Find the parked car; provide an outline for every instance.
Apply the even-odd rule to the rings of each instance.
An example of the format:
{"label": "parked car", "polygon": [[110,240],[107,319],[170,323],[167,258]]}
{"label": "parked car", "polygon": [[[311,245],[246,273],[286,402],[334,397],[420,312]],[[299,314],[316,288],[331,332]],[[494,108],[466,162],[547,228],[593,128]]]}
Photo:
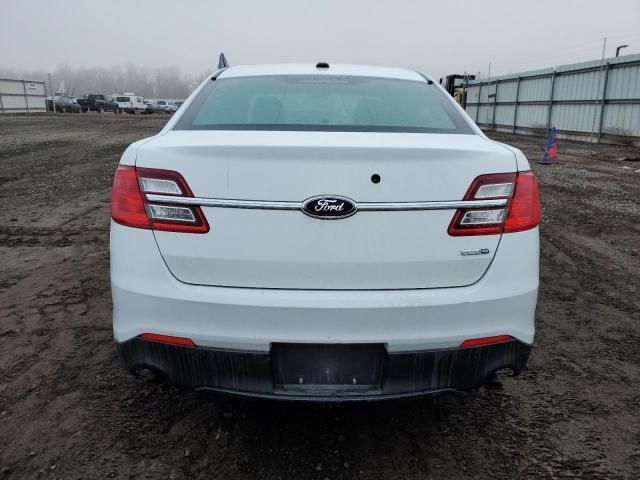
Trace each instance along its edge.
{"label": "parked car", "polygon": [[85,113],[89,111],[89,107],[83,104],[82,100],[84,100],[84,98],[75,98],[74,101],[77,105],[79,105],[81,114],[82,113]]}
{"label": "parked car", "polygon": [[151,114],[155,113],[155,108],[152,102],[145,102],[145,105],[146,107],[144,111],[145,114]]}
{"label": "parked car", "polygon": [[164,111],[164,109],[167,105],[167,101],[165,100],[157,100],[155,103],[155,109],[156,113],[163,113]]}
{"label": "parked car", "polygon": [[115,101],[117,104],[120,111],[126,112],[132,114],[140,113],[144,113],[147,108],[143,100],[143,98],[132,93],[127,93],[123,94],[115,95]]}
{"label": "parked car", "polygon": [[96,111],[100,113],[106,112],[120,113],[120,108],[118,103],[114,101],[113,97],[101,94],[90,94],[85,98],[78,99],[78,103],[84,110],[82,111]]}
{"label": "parked car", "polygon": [[225,67],[206,79],[157,135],[134,143],[125,151],[115,174],[111,205],[111,275],[114,335],[121,362],[131,373],[145,367],[161,373],[177,384],[253,396],[326,401],[403,397],[479,387],[505,369],[516,375],[524,369],[534,340],[534,318],[538,289],[540,211],[537,182],[525,156],[517,149],[488,139],[444,89],[429,77],[408,69],[319,64],[315,65]]}
{"label": "parked car", "polygon": [[164,107],[164,113],[168,113],[171,114],[176,112],[178,108],[179,107],[174,104],[170,103]]}
{"label": "parked car", "polygon": [[76,103],[74,103],[74,99],[70,97],[61,95],[57,95],[53,97],[48,97],[47,102],[47,111],[53,111],[53,100],[55,100],[55,111],[62,113],[81,113],[81,106]]}

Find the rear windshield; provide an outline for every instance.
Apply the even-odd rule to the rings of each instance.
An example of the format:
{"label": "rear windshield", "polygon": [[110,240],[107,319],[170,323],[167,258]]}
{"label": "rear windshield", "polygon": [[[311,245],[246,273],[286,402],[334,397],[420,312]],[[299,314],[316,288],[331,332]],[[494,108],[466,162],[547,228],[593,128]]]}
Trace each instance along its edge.
{"label": "rear windshield", "polygon": [[280,75],[217,79],[206,86],[189,106],[176,125],[176,130],[302,130],[325,131],[382,131],[401,132],[472,133],[470,128],[448,98],[435,86],[423,81],[411,81],[363,77],[297,75]]}
{"label": "rear windshield", "polygon": [[160,105],[166,105],[166,102],[164,101],[158,101],[157,104]]}
{"label": "rear windshield", "polygon": [[116,102],[128,102],[130,101],[130,97],[127,97],[119,96],[117,97],[116,98]]}

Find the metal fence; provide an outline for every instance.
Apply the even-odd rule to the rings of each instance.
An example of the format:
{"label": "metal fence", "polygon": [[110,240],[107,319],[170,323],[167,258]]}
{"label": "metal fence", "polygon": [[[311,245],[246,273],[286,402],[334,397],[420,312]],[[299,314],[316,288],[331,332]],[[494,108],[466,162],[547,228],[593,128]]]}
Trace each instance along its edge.
{"label": "metal fence", "polygon": [[46,97],[45,82],[41,81],[34,81],[18,79],[6,79],[0,78],[0,113],[39,112],[46,112]]}
{"label": "metal fence", "polygon": [[556,127],[559,137],[585,141],[640,144],[640,55],[629,55],[621,57],[563,66],[469,82],[466,99],[465,109],[482,129],[527,134],[546,134],[551,127]]}

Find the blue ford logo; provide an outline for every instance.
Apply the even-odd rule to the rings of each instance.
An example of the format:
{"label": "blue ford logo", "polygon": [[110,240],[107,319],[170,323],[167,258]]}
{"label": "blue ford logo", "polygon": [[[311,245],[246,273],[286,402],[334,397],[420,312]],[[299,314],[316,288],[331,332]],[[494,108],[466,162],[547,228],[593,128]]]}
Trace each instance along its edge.
{"label": "blue ford logo", "polygon": [[357,207],[355,202],[345,197],[327,195],[314,197],[308,199],[303,202],[302,209],[304,213],[312,217],[322,219],[340,219],[348,217],[356,213]]}

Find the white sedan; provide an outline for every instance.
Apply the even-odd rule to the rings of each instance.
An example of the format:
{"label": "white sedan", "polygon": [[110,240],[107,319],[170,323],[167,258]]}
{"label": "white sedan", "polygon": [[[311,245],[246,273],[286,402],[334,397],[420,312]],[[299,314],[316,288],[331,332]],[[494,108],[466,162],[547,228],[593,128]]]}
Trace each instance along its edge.
{"label": "white sedan", "polygon": [[534,315],[538,293],[539,207],[537,182],[524,155],[515,148],[489,140],[450,96],[429,77],[407,69],[320,64],[225,67],[207,78],[156,136],[133,143],[124,153],[115,175],[111,208],[111,271],[114,335],[122,363],[131,373],[145,367],[161,372],[176,384],[253,396],[324,401],[389,398],[475,388],[490,380],[496,371],[508,369],[516,374],[524,370],[534,338]]}

